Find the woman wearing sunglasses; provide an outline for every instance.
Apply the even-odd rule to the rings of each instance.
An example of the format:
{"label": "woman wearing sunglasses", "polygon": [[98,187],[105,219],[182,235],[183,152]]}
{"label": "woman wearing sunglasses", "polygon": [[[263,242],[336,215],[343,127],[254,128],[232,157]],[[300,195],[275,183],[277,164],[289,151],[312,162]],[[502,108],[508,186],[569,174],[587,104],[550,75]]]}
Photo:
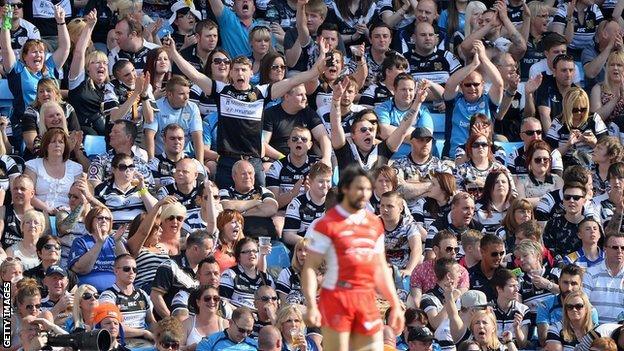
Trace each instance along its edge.
{"label": "woman wearing sunglasses", "polygon": [[282,336],[283,344],[282,350],[285,351],[295,350],[302,351],[314,351],[319,350],[319,348],[315,341],[310,337],[307,334],[306,326],[299,306],[292,304],[285,304],[276,312],[276,321],[275,325],[280,331]]}
{"label": "woman wearing sunglasses", "polygon": [[525,198],[534,206],[536,206],[541,197],[554,190],[563,188],[563,179],[559,176],[551,172],[552,159],[551,152],[551,147],[544,140],[534,140],[529,145],[525,153],[526,160],[527,174],[516,174],[515,179],[518,191],[518,198]]}
{"label": "woman wearing sunglasses", "polygon": [[184,327],[178,319],[174,317],[166,317],[158,322],[156,328],[156,338],[155,347],[152,349],[147,349],[147,351],[155,351],[178,350],[183,348],[187,351],[193,351],[195,347],[188,347],[184,348],[184,341],[185,337],[184,332]]}
{"label": "woman wearing sunglasses", "polygon": [[[258,72],[259,76],[259,84],[268,84],[278,82],[286,78],[287,68],[284,57],[280,54],[274,51],[270,51],[262,58]],[[265,109],[278,104],[282,102],[282,98],[277,98],[268,102]]]}
{"label": "woman wearing sunglasses", "polygon": [[[237,265],[223,272],[220,283],[219,290],[219,295],[230,300],[232,304],[236,307],[244,306],[254,308],[254,295],[256,290],[263,285],[269,285],[275,289],[273,278],[264,270],[266,257],[259,252],[257,240],[248,237],[244,237],[238,241],[234,247],[234,254]],[[260,266],[259,262],[263,263]]]}
{"label": "woman wearing sunglasses", "polygon": [[599,138],[607,134],[607,128],[602,119],[599,115],[595,113],[590,116],[589,111],[589,99],[584,90],[578,87],[573,87],[568,89],[563,98],[563,109],[561,115],[554,119],[544,139],[553,148],[557,148],[561,154],[564,162],[564,167],[575,164],[587,165],[591,160],[590,158]]}
{"label": "woman wearing sunglasses", "polygon": [[91,328],[89,324],[94,308],[99,305],[99,295],[97,292],[96,288],[88,284],[81,284],[76,290],[74,294],[75,298],[75,302],[72,309],[71,316],[65,323],[64,329],[69,332],[89,331]]}
{"label": "woman wearing sunglasses", "polygon": [[[60,254],[61,248],[59,239],[57,237],[50,235],[43,235],[36,241],[36,247],[37,255],[41,263],[39,265],[24,272],[24,276],[27,277],[36,279],[39,284],[42,284],[47,269],[51,266],[56,265],[60,265]],[[71,291],[72,284],[68,287]]]}
{"label": "woman wearing sunglasses", "polygon": [[[494,131],[492,123],[488,116],[482,113],[476,113],[470,117],[470,123],[469,125],[470,135],[477,133],[485,134],[488,138],[494,158],[502,164],[505,164],[506,160],[505,161],[506,155],[504,149],[493,142],[494,135]],[[457,147],[455,151],[456,153],[455,163],[459,165],[468,161],[468,158],[466,154],[466,144],[462,144]]]}
{"label": "woman wearing sunglasses", "polygon": [[194,291],[189,299],[189,303],[192,310],[196,311],[196,314],[185,320],[183,325],[184,335],[181,346],[186,348],[186,350],[194,350],[197,344],[205,337],[217,332],[221,332],[227,328],[229,324],[227,320],[219,316],[218,312],[221,299],[217,288],[210,286],[201,286],[198,290]]}
{"label": "woman wearing sunglasses", "polygon": [[550,351],[572,351],[583,337],[595,327],[591,316],[592,306],[586,295],[583,291],[572,291],[567,295],[563,301],[564,312],[562,321],[549,326],[546,341],[546,349]]}
{"label": "woman wearing sunglasses", "polygon": [[113,158],[111,162],[112,170],[112,179],[98,185],[94,190],[95,197],[112,211],[113,215],[113,227],[118,229],[121,225],[129,223],[139,214],[149,210],[158,202],[148,191],[142,175],[137,171],[132,156],[118,152]]}

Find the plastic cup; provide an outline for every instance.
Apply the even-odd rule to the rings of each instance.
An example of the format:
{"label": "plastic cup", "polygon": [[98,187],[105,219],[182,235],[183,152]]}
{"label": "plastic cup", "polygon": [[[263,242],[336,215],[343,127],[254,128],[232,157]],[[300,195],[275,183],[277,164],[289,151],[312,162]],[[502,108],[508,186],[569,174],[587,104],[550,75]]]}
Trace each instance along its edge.
{"label": "plastic cup", "polygon": [[271,239],[270,237],[266,237],[262,236],[258,238],[259,240],[259,245],[262,246],[271,246]]}

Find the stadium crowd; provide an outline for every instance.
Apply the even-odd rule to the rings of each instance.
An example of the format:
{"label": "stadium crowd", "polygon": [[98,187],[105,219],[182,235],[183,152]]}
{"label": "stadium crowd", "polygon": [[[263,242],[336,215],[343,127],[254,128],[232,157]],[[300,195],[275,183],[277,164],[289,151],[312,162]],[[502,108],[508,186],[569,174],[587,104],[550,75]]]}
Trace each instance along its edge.
{"label": "stadium crowd", "polygon": [[[11,287],[2,296],[11,335],[1,349],[30,351],[45,348],[46,336],[104,329],[111,334],[111,350],[228,350],[335,351],[319,326],[306,317],[322,289],[350,289],[335,278],[346,272],[317,225],[328,209],[354,223],[374,212],[384,226],[378,252],[385,254],[405,320],[404,330],[394,330],[389,324],[366,328],[384,340],[360,350],[463,351],[624,351],[624,0],[0,0],[0,276]],[[354,167],[367,171],[372,187],[361,190],[351,183],[338,183],[341,172]],[[380,292],[375,308],[385,317],[395,308]],[[301,283],[307,274],[318,279],[318,291]],[[325,264],[305,264],[318,254],[327,257]],[[344,201],[360,211],[345,212]],[[349,254],[362,255],[354,245]]]}

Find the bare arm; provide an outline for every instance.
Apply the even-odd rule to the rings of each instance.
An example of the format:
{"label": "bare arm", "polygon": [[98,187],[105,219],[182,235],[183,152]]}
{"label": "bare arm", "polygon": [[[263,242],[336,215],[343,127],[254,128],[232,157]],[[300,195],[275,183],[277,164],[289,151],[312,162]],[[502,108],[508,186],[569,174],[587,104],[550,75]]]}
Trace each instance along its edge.
{"label": "bare arm", "polygon": [[320,326],[321,320],[321,316],[316,302],[318,286],[316,271],[324,261],[323,255],[309,250],[301,272],[301,279],[302,285],[301,289],[306,301],[307,312],[306,317],[308,326]]}
{"label": "bare arm", "polygon": [[526,83],[524,87],[525,98],[524,117],[536,117],[535,99],[534,94],[542,82],[542,74],[536,76],[529,79]]}
{"label": "bare arm", "polygon": [[76,43],[74,48],[72,61],[70,66],[69,75],[70,80],[74,79],[84,72],[85,66],[85,53],[87,48],[95,25],[97,21],[97,12],[93,9],[85,18],[87,25],[81,34]]}
{"label": "bare arm", "polygon": [[503,119],[507,113],[517,90],[520,79],[519,75],[515,72],[511,77],[507,77],[508,82],[508,86],[503,95],[502,100],[495,117],[499,121]]}
{"label": "bare arm", "polygon": [[390,303],[390,314],[388,318],[388,324],[396,331],[398,328],[402,332],[404,323],[403,314],[401,310],[401,303],[397,295],[392,274],[385,257],[385,252],[384,251],[377,253],[377,268],[375,274],[375,283],[376,289],[384,298],[384,299]]}
{"label": "bare arm", "polygon": [[408,240],[410,249],[410,253],[408,262],[404,270],[404,276],[409,276],[412,272],[416,266],[422,262],[422,243],[420,235],[415,234],[408,238]]}
{"label": "bare arm", "polygon": [[263,202],[261,200],[222,200],[221,203],[224,209],[230,209],[235,210],[241,213],[258,206]]}
{"label": "bare arm", "polygon": [[482,42],[476,40],[475,44],[475,51],[479,51],[479,57],[481,61],[481,66],[482,72],[488,79],[492,84],[488,93],[491,101],[496,105],[500,105],[502,98],[504,86],[504,83],[499,71],[498,70],[495,65],[491,62],[486,53],[485,48]]}
{"label": "bare arm", "polygon": [[150,295],[150,299],[151,299],[154,306],[154,310],[159,316],[164,317],[169,316],[171,313],[164,300],[164,292],[157,290],[159,289],[152,288]]}
{"label": "bare arm", "polygon": [[[168,54],[170,60],[174,62],[183,74],[200,87],[204,93],[208,96],[212,94],[212,90],[213,80],[200,72],[181,56],[176,49],[175,44],[172,39],[168,39],[163,41],[163,47]],[[211,4],[215,2],[219,3],[222,9],[223,5],[221,0],[210,0]],[[215,12],[215,16],[220,17]]]}
{"label": "bare arm", "polygon": [[315,64],[308,70],[298,74],[290,78],[282,80],[271,85],[271,97],[274,98],[282,97],[284,95],[294,87],[300,84],[312,81],[316,81],[319,75],[325,68],[325,55],[329,48],[324,39],[320,37],[319,49],[320,47],[320,54]]}
{"label": "bare arm", "polygon": [[208,0],[208,3],[214,14],[216,18],[222,17],[221,16],[224,10],[224,5],[222,1],[223,0]]}
{"label": "bare arm", "polygon": [[425,101],[428,94],[428,83],[425,81],[420,81],[415,97],[410,109],[403,117],[403,119],[398,126],[386,140],[387,145],[390,150],[394,152],[399,148],[401,144],[415,124],[418,113],[423,102]]}
{"label": "bare arm", "polygon": [[509,18],[507,12],[507,7],[504,1],[498,1],[494,6],[498,13],[498,16],[507,32],[508,36],[512,43],[509,49],[509,52],[513,57],[516,61],[520,60],[524,55],[527,49],[526,42],[522,35],[516,28]]}
{"label": "bare arm", "polygon": [[263,130],[262,133],[263,137],[262,138],[264,146],[264,155],[274,160],[278,160],[285,156],[269,144],[270,140],[271,140],[272,132]]}
{"label": "bare arm", "polygon": [[265,198],[261,204],[246,211],[245,215],[247,216],[270,217],[276,214],[278,209],[278,204],[276,200],[272,198]]}
{"label": "bare arm", "polygon": [[192,142],[195,154],[195,158],[200,162],[200,164],[204,165],[204,153],[203,134],[201,130],[199,131],[195,131],[191,133]]}
{"label": "bare arm", "polygon": [[308,0],[300,0],[297,2],[296,15],[296,20],[297,38],[293,45],[290,49],[285,50],[285,62],[288,67],[294,67],[298,61],[301,55],[303,46],[309,44],[311,39],[306,23],[307,18],[305,12],[305,8]]}
{"label": "bare arm", "polygon": [[61,68],[65,63],[69,55],[70,51],[70,40],[69,33],[65,21],[65,12],[62,7],[57,5],[55,8],[55,18],[57,23],[58,33],[58,46],[57,50],[53,54],[53,59],[57,68]]}
{"label": "bare arm", "polygon": [[[9,30],[2,28],[0,30],[0,52],[3,58],[2,64],[5,73],[9,73],[13,68],[16,62],[16,57],[11,45],[10,32]],[[4,5],[0,11],[1,18],[4,18],[6,12]]]}
{"label": "bare arm", "polygon": [[527,2],[523,2],[523,22],[519,30],[525,41],[526,42],[528,42],[530,34],[531,15],[532,15],[530,10],[526,3]]}
{"label": "bare arm", "polygon": [[343,81],[339,83],[334,85],[333,89],[333,93],[330,111],[331,137],[331,144],[333,149],[339,149],[343,147],[346,143],[346,139],[344,131],[341,124],[341,111],[340,100],[343,93],[346,89],[348,82],[347,78],[343,80]]}
{"label": "bare arm", "polygon": [[461,68],[451,75],[448,80],[445,86],[444,95],[443,93],[444,100],[450,100],[454,99],[457,95],[459,84],[471,73],[481,64],[478,54],[475,54],[472,61],[467,65]]}
{"label": "bare arm", "polygon": [[311,131],[314,138],[320,146],[321,152],[321,161],[331,167],[331,159],[332,149],[331,142],[328,135],[326,128],[322,124],[315,127]]}
{"label": "bare arm", "polygon": [[478,29],[473,30],[471,34],[466,37],[459,47],[459,51],[463,53],[466,61],[470,59],[474,53],[473,49],[475,41],[480,41],[493,29],[493,25],[489,23]]}
{"label": "bare arm", "polygon": [[593,79],[599,75],[601,70],[605,67],[608,57],[611,53],[613,49],[615,42],[615,37],[612,37],[609,41],[607,46],[604,50],[600,52],[598,56],[591,61],[587,63],[583,66],[584,71],[586,76]]}
{"label": "bare arm", "polygon": [[148,152],[148,159],[152,160],[155,156],[155,137],[156,131],[149,129],[144,129],[144,133],[145,139],[144,138],[147,154]]}

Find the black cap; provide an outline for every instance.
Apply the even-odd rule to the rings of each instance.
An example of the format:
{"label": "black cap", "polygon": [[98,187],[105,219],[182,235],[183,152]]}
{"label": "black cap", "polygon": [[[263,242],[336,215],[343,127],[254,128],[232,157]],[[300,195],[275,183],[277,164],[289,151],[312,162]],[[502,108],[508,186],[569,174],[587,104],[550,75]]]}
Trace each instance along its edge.
{"label": "black cap", "polygon": [[416,326],[418,327],[410,328],[409,330],[408,337],[408,341],[421,341],[426,342],[434,340],[434,336],[430,329],[426,327]]}
{"label": "black cap", "polygon": [[47,268],[47,270],[45,272],[45,276],[49,276],[53,274],[59,274],[63,276],[63,277],[67,277],[67,272],[59,266],[58,265],[54,265]]}
{"label": "black cap", "polygon": [[432,132],[428,129],[424,127],[416,127],[412,133],[411,134],[411,138],[433,138],[433,136]]}

